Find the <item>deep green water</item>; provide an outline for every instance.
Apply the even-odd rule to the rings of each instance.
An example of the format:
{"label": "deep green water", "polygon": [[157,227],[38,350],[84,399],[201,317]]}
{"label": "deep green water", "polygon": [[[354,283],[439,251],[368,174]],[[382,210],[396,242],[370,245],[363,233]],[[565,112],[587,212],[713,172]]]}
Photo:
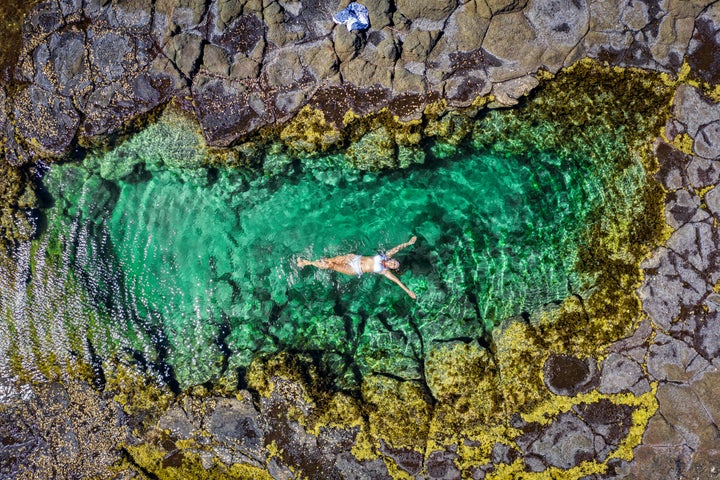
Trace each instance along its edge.
{"label": "deep green water", "polygon": [[[587,288],[593,281],[576,274],[575,264],[589,226],[602,218],[603,209],[630,206],[646,175],[638,161],[616,152],[626,149],[619,132],[608,129],[588,130],[586,138],[559,144],[552,124],[515,125],[505,112],[494,112],[476,124],[473,140],[459,148],[442,144],[427,145],[425,164],[398,171],[364,172],[347,167],[342,153],[303,161],[278,154],[267,157],[264,169],[220,169],[201,166],[208,152],[190,125],[167,120],[154,124],[107,152],[89,154],[82,163],[54,164],[43,180],[49,199],[41,237],[18,250],[21,277],[4,273],[0,305],[9,321],[0,342],[4,354],[31,365],[52,349],[58,362],[78,354],[96,360],[115,355],[131,360],[182,388],[242,371],[256,355],[284,350],[311,352],[343,386],[372,371],[417,379],[424,354],[438,343],[479,339],[506,317],[532,314],[545,305]],[[407,240],[417,234],[418,242],[397,255],[402,265],[401,280],[419,296],[414,302],[395,285],[373,274],[357,278],[295,265],[297,257],[316,258],[354,252],[369,255]]]}

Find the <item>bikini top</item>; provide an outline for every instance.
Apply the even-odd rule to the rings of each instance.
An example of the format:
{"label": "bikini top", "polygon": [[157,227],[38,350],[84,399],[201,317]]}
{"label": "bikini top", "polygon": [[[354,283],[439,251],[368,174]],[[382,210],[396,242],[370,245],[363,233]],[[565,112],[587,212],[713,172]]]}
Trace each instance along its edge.
{"label": "bikini top", "polygon": [[379,273],[386,270],[388,269],[383,265],[382,261],[386,261],[389,259],[386,255],[381,253],[382,254],[375,255],[373,258],[373,272],[375,273]]}

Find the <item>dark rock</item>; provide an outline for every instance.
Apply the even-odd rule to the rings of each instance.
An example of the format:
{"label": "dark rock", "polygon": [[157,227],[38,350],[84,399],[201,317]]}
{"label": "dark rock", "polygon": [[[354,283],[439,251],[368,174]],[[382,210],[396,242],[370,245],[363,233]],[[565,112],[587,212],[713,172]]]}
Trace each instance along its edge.
{"label": "dark rock", "polygon": [[498,464],[502,463],[509,464],[513,463],[519,456],[519,452],[515,449],[509,446],[502,443],[496,443],[493,447],[491,454],[491,462],[494,464]]}
{"label": "dark rock", "polygon": [[288,412],[292,410],[299,410],[307,415],[312,411],[312,405],[307,404],[303,396],[303,390],[299,385],[287,380],[273,377],[276,387],[269,398],[263,397],[260,404],[260,413],[267,423],[266,434],[264,438],[265,446],[274,443],[281,453],[278,460],[292,469],[296,476],[300,474],[309,478],[342,478],[332,455],[326,456],[319,447],[318,438],[308,432],[296,421],[289,418]]}
{"label": "dark rock", "polygon": [[129,430],[125,423],[121,408],[112,401],[106,401],[84,382],[69,381],[64,385],[54,382],[34,386],[35,394],[32,398],[0,406],[0,474],[5,478],[76,478],[79,471],[87,476],[104,477],[123,456],[116,445],[130,440]]}
{"label": "dark rock", "polygon": [[598,448],[598,440],[596,437],[596,457],[599,461],[603,461],[627,436],[633,423],[632,415],[635,408],[628,405],[618,404],[612,402],[606,399],[602,399],[598,401],[590,404],[585,403],[575,406],[574,409],[577,413],[590,427],[596,435],[600,435],[606,446],[605,448]]}
{"label": "dark rock", "polygon": [[11,410],[9,411],[0,411],[0,437],[2,440],[0,443],[0,475],[4,478],[17,478],[27,459],[33,454],[33,450],[38,448],[43,449],[49,447],[38,434],[38,432],[34,432],[29,424],[15,412]]}
{"label": "dark rock", "polygon": [[555,394],[569,396],[573,396],[591,389],[597,382],[597,370],[595,361],[590,358],[582,360],[571,356],[552,354],[547,360],[544,366],[544,378],[546,386]]}
{"label": "dark rock", "polygon": [[264,448],[264,438],[265,434],[262,421],[249,395],[245,395],[244,401],[231,398],[219,400],[209,420],[207,428],[209,432],[216,440],[232,446],[232,448],[256,460],[262,460],[266,455]]}
{"label": "dark rock", "polygon": [[206,76],[199,74],[193,85],[193,95],[196,114],[203,129],[204,134],[210,145],[219,146],[227,146],[241,136],[269,123],[273,120],[273,114],[269,112],[261,94],[255,90],[251,90],[240,84]]}
{"label": "dark rock", "polygon": [[673,146],[663,142],[658,142],[655,147],[655,152],[660,164],[658,172],[655,175],[656,179],[662,183],[668,190],[675,190],[690,184],[687,178],[686,166],[690,161],[690,157],[686,154],[674,148]]}
{"label": "dark rock", "polygon": [[54,32],[60,28],[64,23],[63,13],[58,2],[54,1],[45,1],[37,4],[26,17],[23,27],[23,36],[26,38],[33,38]]}
{"label": "dark rock", "polygon": [[15,96],[13,113],[16,120],[16,131],[36,148],[41,155],[54,156],[60,156],[64,154],[73,140],[79,126],[80,118],[72,103],[71,99],[31,85],[24,88]]}
{"label": "dark rock", "polygon": [[165,430],[169,430],[171,435],[176,438],[183,439],[187,439],[192,438],[193,434],[197,427],[190,421],[186,412],[182,408],[175,406],[167,410],[158,421],[158,428]]}
{"label": "dark rock", "polygon": [[[50,55],[49,60],[53,70],[50,70],[51,78],[55,84],[58,92],[63,95],[78,95],[88,90],[91,86],[90,74],[86,59],[85,41],[85,32],[65,31],[51,35],[48,44]],[[38,69],[47,67],[43,65],[36,65]]]}
{"label": "dark rock", "polygon": [[338,428],[322,427],[318,436],[318,447],[327,455],[333,455],[338,454],[344,451],[349,451],[354,445],[359,429],[358,427],[350,429],[342,429]]}
{"label": "dark rock", "polygon": [[346,451],[339,454],[333,458],[335,465],[340,473],[340,478],[344,479],[365,480],[388,480],[393,477],[389,475],[386,464],[380,459],[359,462],[350,452]]}
{"label": "dark rock", "polygon": [[699,76],[702,80],[711,84],[716,84],[720,83],[720,40],[718,37],[718,31],[720,31],[720,7],[716,4],[714,4],[695,20],[695,33],[694,33],[688,49],[687,61],[695,75]]}
{"label": "dark rock", "polygon": [[388,446],[381,438],[380,443],[380,452],[394,461],[399,468],[411,475],[417,475],[422,470],[423,464],[423,455],[414,450],[406,448],[395,448]]}
{"label": "dark rock", "polygon": [[201,60],[203,39],[197,35],[189,33],[182,33],[172,37],[165,48],[165,53],[170,60],[177,66],[178,70],[188,77],[191,77],[197,69]]}
{"label": "dark rock", "polygon": [[[210,17],[218,23],[214,25],[211,20],[211,31],[209,39],[212,44],[221,47],[232,57],[238,53],[247,56],[251,55],[256,48],[262,43],[265,26],[259,16],[255,14],[248,14],[235,17],[231,16],[223,21],[222,17],[215,16]],[[220,2],[219,4],[229,6],[235,2]]]}
{"label": "dark rock", "polygon": [[120,79],[126,72],[126,67],[130,66],[132,49],[133,45],[127,37],[114,32],[109,32],[105,33],[98,33],[93,36],[89,47],[93,65],[99,72],[106,81],[110,82]]}
{"label": "dark rock", "polygon": [[461,473],[454,463],[454,459],[458,458],[458,455],[447,451],[435,451],[430,454],[425,462],[425,470],[429,479],[440,480],[455,480],[461,478]]}

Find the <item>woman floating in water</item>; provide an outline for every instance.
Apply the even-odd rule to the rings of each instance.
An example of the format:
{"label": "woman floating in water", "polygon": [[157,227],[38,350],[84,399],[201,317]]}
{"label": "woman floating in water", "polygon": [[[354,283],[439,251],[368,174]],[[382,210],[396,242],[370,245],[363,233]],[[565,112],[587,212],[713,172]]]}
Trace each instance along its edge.
{"label": "woman floating in water", "polygon": [[413,236],[410,240],[395,247],[383,254],[372,256],[365,256],[354,254],[350,254],[344,255],[312,261],[298,258],[297,263],[299,267],[303,267],[311,265],[321,269],[329,269],[349,275],[357,275],[359,278],[364,273],[377,273],[383,275],[401,287],[411,298],[415,299],[416,295],[405,286],[390,270],[398,270],[400,266],[399,262],[392,258],[397,252],[406,247],[415,243],[417,236]]}

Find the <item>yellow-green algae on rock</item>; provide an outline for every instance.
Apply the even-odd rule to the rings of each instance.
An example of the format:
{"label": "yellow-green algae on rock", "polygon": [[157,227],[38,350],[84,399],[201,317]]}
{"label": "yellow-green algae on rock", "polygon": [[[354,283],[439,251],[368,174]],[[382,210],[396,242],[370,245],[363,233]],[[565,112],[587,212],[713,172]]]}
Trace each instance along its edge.
{"label": "yellow-green algae on rock", "polygon": [[[523,432],[509,423],[514,414],[520,414],[523,421],[546,425],[574,407],[592,406],[603,402],[632,408],[629,432],[603,462],[588,460],[566,471],[553,466],[540,473],[526,472],[521,458],[488,473],[487,478],[577,478],[606,471],[606,463],[613,458],[630,459],[648,421],[656,409],[655,389],[638,396],[627,393],[602,395],[595,390],[570,397],[552,394],[543,383],[543,364],[552,353],[601,358],[607,344],[630,333],[641,317],[639,303],[633,292],[641,280],[638,262],[663,237],[662,204],[663,192],[648,175],[639,206],[629,206],[629,217],[621,211],[603,213],[610,216],[587,233],[589,248],[581,255],[579,267],[595,275],[596,281],[588,296],[572,295],[557,307],[550,307],[527,320],[511,319],[494,331],[490,349],[475,343],[451,343],[431,349],[426,356],[423,382],[403,381],[384,376],[367,376],[363,381],[361,398],[320,390],[312,368],[309,377],[297,372],[300,365],[283,354],[279,358],[257,359],[248,377],[250,387],[267,397],[273,392],[275,383],[284,377],[302,386],[303,397],[311,409],[288,414],[316,436],[323,426],[360,427],[353,453],[359,459],[383,458],[394,478],[410,478],[409,474],[381,452],[383,445],[427,455],[434,450],[457,445],[458,467],[463,471],[488,463],[494,444],[512,445]],[[584,62],[544,85],[545,90],[529,102],[530,114],[556,116],[568,120],[568,135],[582,135],[585,123],[600,118],[611,128],[627,128],[631,147],[642,159],[647,173],[656,167],[646,145],[659,131],[669,104],[669,90],[662,87],[656,76],[639,71],[615,70]],[[609,103],[593,104],[596,95],[616,97]],[[592,86],[600,84],[604,90],[597,94]],[[631,112],[635,124],[622,117]]]}
{"label": "yellow-green algae on rock", "polygon": [[[575,405],[598,403],[601,399],[634,407],[631,432],[613,455],[627,456],[648,418],[645,413],[653,411],[653,396],[591,395],[569,399],[552,395],[543,384],[542,366],[550,354],[570,354],[580,357],[602,355],[602,346],[630,332],[640,317],[639,303],[632,292],[641,279],[637,263],[663,235],[661,191],[649,177],[654,165],[646,145],[658,133],[669,104],[669,91],[654,75],[634,70],[615,70],[585,61],[543,84],[539,93],[528,101],[527,107],[495,117],[493,112],[482,112],[499,122],[478,124],[464,115],[444,112],[423,122],[397,127],[383,115],[363,120],[360,138],[375,131],[380,147],[389,150],[406,140],[410,146],[420,142],[418,135],[450,135],[449,147],[437,145],[436,155],[455,151],[464,140],[481,146],[502,144],[502,153],[532,155],[535,142],[558,150],[579,146],[591,125],[594,133],[622,131],[628,144],[623,153],[601,148],[589,153],[628,167],[623,175],[608,179],[608,196],[627,185],[643,184],[637,205],[613,205],[617,210],[598,207],[596,222],[585,234],[586,248],[580,251],[577,269],[593,280],[591,291],[573,294],[560,304],[536,311],[527,319],[509,319],[483,342],[458,340],[426,348],[418,378],[404,379],[390,375],[366,374],[357,392],[337,392],[303,356],[284,353],[255,357],[247,375],[247,386],[267,398],[275,393],[278,384],[295,383],[308,407],[288,409],[287,417],[300,423],[307,432],[316,433],[325,425],[359,427],[354,453],[359,459],[382,458],[396,478],[408,477],[383,450],[389,449],[413,451],[425,456],[438,449],[456,444],[459,456],[458,466],[465,471],[488,462],[494,443],[512,444],[521,432],[509,422],[514,413],[522,413],[528,419],[551,419]],[[133,461],[159,477],[193,471],[199,464],[191,451],[178,465],[162,465],[160,447],[151,445],[127,447]],[[507,133],[526,125],[541,125],[524,137],[506,139]],[[591,463],[568,474],[580,476],[582,472],[601,471],[602,465]],[[320,142],[335,143],[335,134],[329,130],[322,134]],[[295,147],[302,150],[316,138],[310,136]],[[277,448],[273,455],[284,459],[289,453]],[[132,410],[132,397],[118,396]],[[178,451],[198,447],[177,443]],[[120,393],[127,386],[109,381]],[[556,126],[554,132],[542,129],[546,123]],[[406,137],[394,135],[398,128],[408,133]],[[287,131],[288,142],[299,141]],[[217,467],[223,476],[228,467]],[[517,463],[506,468],[521,468]]]}
{"label": "yellow-green algae on rock", "polygon": [[[571,295],[560,305],[536,316],[528,322],[513,318],[494,332],[490,350],[473,344],[442,346],[430,352],[425,363],[426,380],[436,401],[429,400],[425,391],[416,383],[369,377],[363,381],[363,401],[345,398],[340,403],[326,402],[328,410],[319,417],[325,421],[344,417],[333,413],[334,405],[352,403],[351,411],[368,411],[368,421],[362,424],[356,455],[364,459],[377,454],[381,442],[400,448],[409,448],[424,454],[452,445],[458,445],[462,470],[489,462],[491,449],[496,442],[512,445],[519,432],[508,424],[509,418],[517,412],[527,419],[537,418],[548,422],[574,405],[593,404],[602,399],[634,407],[630,432],[609,458],[631,459],[633,447],[639,443],[647,421],[657,407],[653,391],[637,396],[629,394],[601,395],[595,391],[570,398],[552,394],[543,383],[543,364],[551,353],[602,358],[606,344],[632,333],[641,316],[639,302],[634,293],[641,279],[639,262],[666,234],[662,214],[663,190],[650,176],[656,167],[648,145],[659,133],[668,113],[671,91],[655,74],[634,70],[610,68],[591,62],[581,62],[552,80],[545,82],[540,93],[532,98],[525,109],[517,110],[518,122],[550,118],[567,127],[557,140],[582,137],[588,123],[601,121],[606,129],[623,129],[626,133],[630,150],[619,155],[639,155],[646,171],[633,170],[630,174],[645,176],[645,181],[638,205],[627,205],[627,210],[605,211],[606,218],[586,234],[588,248],[583,250],[578,267],[595,275],[596,281],[588,296]],[[523,478],[579,478],[588,474],[605,472],[604,464],[592,461],[568,471],[552,469],[536,474],[522,472]],[[491,474],[490,478],[508,478],[522,471],[520,460]],[[389,458],[384,457],[390,470],[400,478],[407,477]],[[429,414],[430,420],[427,431],[422,424]],[[622,188],[624,180],[620,178],[615,188]],[[598,151],[597,155],[613,153]],[[630,161],[619,157],[615,161]]]}

